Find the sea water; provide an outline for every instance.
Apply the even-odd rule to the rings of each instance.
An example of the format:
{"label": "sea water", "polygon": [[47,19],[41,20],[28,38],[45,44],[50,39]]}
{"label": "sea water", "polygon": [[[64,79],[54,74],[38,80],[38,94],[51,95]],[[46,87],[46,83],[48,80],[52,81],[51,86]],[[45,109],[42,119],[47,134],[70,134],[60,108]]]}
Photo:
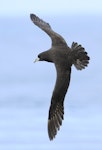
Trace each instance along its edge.
{"label": "sea water", "polygon": [[65,107],[65,111],[63,124],[58,132],[55,139],[52,141],[49,140],[47,132],[47,124],[48,114],[52,92],[53,90],[56,78],[56,72],[53,64],[43,62],[39,62],[34,65],[33,61],[37,56],[37,54],[49,48],[51,44],[51,42],[47,35],[33,25],[29,18],[1,18],[0,31],[0,100],[0,150],[46,150],[51,149],[68,150],[102,150],[102,95],[101,97],[102,84],[101,71],[102,73],[101,62],[102,47],[101,45],[102,33],[101,29],[102,25],[101,17],[87,16],[84,18],[80,16],[75,17],[66,16],[68,19],[67,23],[65,17],[62,17],[62,25],[59,26],[60,21],[60,17],[56,17],[57,21],[52,19],[52,17],[45,17],[54,27],[56,31],[63,35],[67,41],[70,46],[72,41],[76,41],[80,43],[85,47],[91,58],[90,62],[89,67],[82,71],[78,71],[72,66],[71,82],[66,96],[64,105]]}

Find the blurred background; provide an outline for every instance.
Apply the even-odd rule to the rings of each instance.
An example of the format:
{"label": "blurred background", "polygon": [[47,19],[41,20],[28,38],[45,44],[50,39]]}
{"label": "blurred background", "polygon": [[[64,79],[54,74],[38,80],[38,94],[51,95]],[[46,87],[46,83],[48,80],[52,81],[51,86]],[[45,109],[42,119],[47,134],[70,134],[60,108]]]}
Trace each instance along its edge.
{"label": "blurred background", "polygon": [[[101,97],[102,89],[102,68],[101,64],[102,56],[102,0],[88,0],[84,1],[80,0],[55,0],[57,1],[51,0],[28,0],[30,1],[24,0],[4,0],[0,2],[0,150],[46,150],[51,149],[68,150],[102,150],[102,95]],[[33,62],[39,53],[50,48],[51,44],[50,38],[42,31],[35,26],[34,26],[29,17],[30,13],[34,13],[44,20],[50,23],[53,29],[64,37],[70,46],[73,41],[77,42],[85,48],[91,58],[89,66],[84,70],[78,71],[72,66],[71,83],[65,99],[65,114],[63,124],[55,139],[50,143],[47,132],[47,124],[48,112],[50,104],[50,101],[56,78],[56,72],[53,64],[43,62],[39,62],[35,64]]]}

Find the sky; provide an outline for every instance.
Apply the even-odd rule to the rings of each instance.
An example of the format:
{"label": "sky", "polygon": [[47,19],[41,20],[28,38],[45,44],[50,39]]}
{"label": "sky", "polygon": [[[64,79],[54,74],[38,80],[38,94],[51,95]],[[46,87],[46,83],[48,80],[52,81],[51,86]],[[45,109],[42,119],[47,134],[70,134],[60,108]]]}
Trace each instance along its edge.
{"label": "sky", "polygon": [[69,0],[36,0],[14,0],[4,0],[2,1],[0,0],[0,16],[11,16],[20,15],[20,16],[28,14],[26,13],[31,13],[33,12],[38,14],[42,13],[47,15],[48,14],[67,14],[65,13],[72,14],[94,14],[101,15],[102,13],[102,0]]}

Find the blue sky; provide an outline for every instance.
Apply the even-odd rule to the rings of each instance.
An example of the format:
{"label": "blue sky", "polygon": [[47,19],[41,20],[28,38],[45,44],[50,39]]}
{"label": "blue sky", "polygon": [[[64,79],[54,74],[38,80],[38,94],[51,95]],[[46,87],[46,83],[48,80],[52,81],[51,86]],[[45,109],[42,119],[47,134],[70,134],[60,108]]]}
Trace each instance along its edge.
{"label": "blue sky", "polygon": [[102,0],[83,0],[85,1],[79,0],[46,0],[14,0],[2,0],[4,1],[0,1],[0,16],[6,16],[25,15],[31,12],[37,13],[50,14],[83,14],[96,14],[101,15],[102,13]]}

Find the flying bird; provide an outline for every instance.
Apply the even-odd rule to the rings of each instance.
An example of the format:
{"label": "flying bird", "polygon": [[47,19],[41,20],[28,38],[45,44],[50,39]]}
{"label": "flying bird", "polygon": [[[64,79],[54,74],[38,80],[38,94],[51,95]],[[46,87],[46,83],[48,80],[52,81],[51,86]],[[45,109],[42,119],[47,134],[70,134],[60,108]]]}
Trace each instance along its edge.
{"label": "flying bird", "polygon": [[74,65],[75,66],[77,70],[81,70],[85,68],[88,65],[89,61],[90,58],[85,50],[81,45],[76,42],[73,42],[71,46],[72,47],[69,47],[63,37],[54,31],[53,30],[49,24],[50,23],[48,23],[44,21],[34,14],[30,14],[30,17],[33,23],[40,28],[45,32],[48,34],[52,41],[52,46],[50,49],[39,54],[35,62],[40,61],[45,61],[50,62],[54,64],[56,69],[56,74],[57,74],[55,86],[52,94],[51,103],[49,110],[48,121],[48,133],[50,140],[54,140],[52,139],[56,136],[57,132],[62,124],[62,120],[64,119],[64,99],[70,82],[71,70],[72,65]]}

